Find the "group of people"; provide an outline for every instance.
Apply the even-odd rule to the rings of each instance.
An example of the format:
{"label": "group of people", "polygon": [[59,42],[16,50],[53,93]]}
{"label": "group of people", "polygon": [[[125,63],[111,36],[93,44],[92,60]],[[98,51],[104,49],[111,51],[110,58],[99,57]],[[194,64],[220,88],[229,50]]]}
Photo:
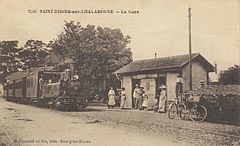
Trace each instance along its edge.
{"label": "group of people", "polygon": [[[135,109],[142,110],[147,110],[148,108],[148,97],[145,92],[143,87],[140,87],[139,84],[136,84],[132,96],[133,94],[133,106]],[[154,111],[157,111],[161,113],[166,111],[166,106],[167,96],[166,87],[167,86],[163,85],[159,87],[160,92],[159,90],[158,94],[155,97]],[[182,93],[182,86],[184,82],[181,75],[178,73],[177,72],[176,89],[176,98],[180,98],[179,97]],[[108,106],[109,108],[113,108],[116,103],[115,100],[115,93],[112,87],[111,88],[108,93]],[[127,100],[124,86],[121,90],[121,102],[120,106],[122,110],[123,109],[127,107]]]}
{"label": "group of people", "polygon": [[[108,92],[108,108],[113,108],[114,107],[116,103],[115,98],[115,92],[113,88],[112,86]],[[125,89],[126,88],[122,87],[121,92],[121,106],[120,104],[121,108],[122,109],[123,109],[127,107],[126,99],[127,101],[126,96]]]}
{"label": "group of people", "polygon": [[[133,92],[133,96],[134,108],[137,109],[142,110],[140,109],[147,110],[148,110],[148,96],[146,95],[143,87],[139,87],[139,86],[137,83],[136,86]],[[166,86],[162,85],[161,87],[160,85],[160,95],[155,96],[155,102],[154,106],[155,110],[153,111],[157,111],[161,113],[165,112],[166,102],[167,98],[166,93]]]}
{"label": "group of people", "polygon": [[[143,110],[147,111],[148,109],[148,97],[145,93],[144,88],[139,86],[139,84],[136,84],[136,86],[133,92],[133,102],[134,108],[139,110]],[[154,98],[156,99],[155,106],[155,110],[159,111],[161,114],[161,112],[165,112],[166,102],[167,98],[166,93],[166,86],[162,85],[160,88],[160,95],[158,95]],[[114,107],[116,103],[115,98],[115,92],[113,88],[111,87],[108,93],[108,108],[112,108]],[[127,100],[126,96],[125,89],[126,88],[122,87],[121,92],[121,103],[120,105],[121,109],[126,109],[127,107]]]}
{"label": "group of people", "polygon": [[148,106],[148,96],[146,95],[143,87],[139,87],[138,83],[137,85],[136,83],[136,87],[133,92],[133,98],[134,108],[137,109],[141,110],[142,109],[147,110]]}

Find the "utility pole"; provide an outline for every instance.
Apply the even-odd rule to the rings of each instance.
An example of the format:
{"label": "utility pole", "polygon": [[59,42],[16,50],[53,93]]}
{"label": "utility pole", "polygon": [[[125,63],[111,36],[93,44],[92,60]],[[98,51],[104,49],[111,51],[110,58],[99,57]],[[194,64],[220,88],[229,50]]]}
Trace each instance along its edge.
{"label": "utility pole", "polygon": [[189,14],[188,16],[189,20],[189,89],[192,90],[192,62],[191,61],[192,55],[191,40],[191,9],[189,6],[188,10]]}

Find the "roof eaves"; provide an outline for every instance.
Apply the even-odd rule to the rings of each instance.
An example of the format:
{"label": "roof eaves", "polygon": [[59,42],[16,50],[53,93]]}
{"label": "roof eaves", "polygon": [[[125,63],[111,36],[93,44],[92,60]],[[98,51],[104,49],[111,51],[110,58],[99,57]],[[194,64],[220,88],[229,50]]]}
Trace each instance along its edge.
{"label": "roof eaves", "polygon": [[[196,53],[191,59],[192,60],[196,58],[196,57],[200,55],[200,53]],[[181,67],[187,64],[188,62],[189,64],[189,60],[186,61],[180,65]]]}
{"label": "roof eaves", "polygon": [[155,68],[150,68],[139,70],[127,71],[121,72],[117,72],[117,71],[113,73],[116,74],[125,74],[130,73],[141,72],[155,70],[163,70],[163,71],[167,69],[174,69],[181,68],[181,66],[169,66],[165,67]]}
{"label": "roof eaves", "polygon": [[[192,58],[191,60],[193,60],[199,56],[209,65],[209,70],[207,71],[212,72],[214,71],[214,66],[212,66],[212,64],[207,60],[199,53],[195,53],[197,54],[193,57]],[[181,63],[181,67],[182,67],[189,63],[189,60],[187,61],[182,64]]]}

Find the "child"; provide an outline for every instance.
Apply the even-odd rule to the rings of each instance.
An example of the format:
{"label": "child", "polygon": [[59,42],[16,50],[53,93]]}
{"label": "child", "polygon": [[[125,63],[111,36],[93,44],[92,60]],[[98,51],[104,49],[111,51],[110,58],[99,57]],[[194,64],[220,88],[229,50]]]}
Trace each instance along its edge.
{"label": "child", "polygon": [[159,106],[159,95],[157,95],[156,97],[155,95],[154,104],[155,102],[154,107],[154,112],[158,112]]}
{"label": "child", "polygon": [[144,111],[147,111],[148,109],[148,96],[147,95],[143,93],[143,100],[142,107]]}

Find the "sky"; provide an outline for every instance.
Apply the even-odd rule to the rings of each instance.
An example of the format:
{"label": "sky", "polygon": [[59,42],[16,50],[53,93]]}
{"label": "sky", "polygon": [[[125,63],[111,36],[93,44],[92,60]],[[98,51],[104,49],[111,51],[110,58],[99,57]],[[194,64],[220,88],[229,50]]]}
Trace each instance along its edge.
{"label": "sky", "polygon": [[[81,23],[84,27],[88,24],[105,27],[116,28],[121,29],[124,34],[131,36],[131,42],[129,45],[133,53],[133,60],[154,58],[154,54],[157,53],[157,57],[172,56],[184,54],[188,54],[188,8],[192,7],[192,52],[199,52],[212,64],[217,63],[219,70],[224,70],[235,64],[240,64],[240,0],[33,0],[0,0],[0,41],[7,40],[19,40],[19,46],[23,46],[26,41],[30,39],[42,40],[46,43],[56,38],[63,30],[64,21],[69,21],[73,20]],[[57,13],[48,14],[40,13],[40,10],[47,10],[45,9],[62,10],[113,10],[114,14],[68,14]],[[117,13],[114,11],[127,11],[127,14]],[[137,14],[129,13],[129,11],[138,11]],[[29,13],[29,10],[34,10],[38,13]]]}

